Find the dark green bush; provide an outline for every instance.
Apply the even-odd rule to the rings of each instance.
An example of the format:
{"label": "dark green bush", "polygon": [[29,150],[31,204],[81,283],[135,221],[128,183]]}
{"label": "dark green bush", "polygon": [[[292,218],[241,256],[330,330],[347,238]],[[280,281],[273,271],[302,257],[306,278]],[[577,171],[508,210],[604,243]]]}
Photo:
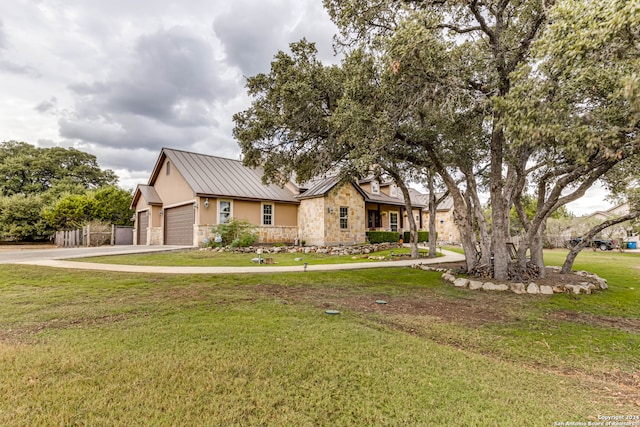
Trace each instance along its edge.
{"label": "dark green bush", "polygon": [[389,242],[394,243],[399,241],[400,237],[400,233],[398,232],[374,231],[370,231],[366,233],[370,243],[382,243]]}
{"label": "dark green bush", "polygon": [[[429,240],[429,232],[427,231],[418,231],[418,242],[428,242]],[[405,243],[409,243],[410,241],[410,233],[409,231],[405,231],[403,237],[404,244]],[[436,233],[436,237],[437,239],[437,235]]]}

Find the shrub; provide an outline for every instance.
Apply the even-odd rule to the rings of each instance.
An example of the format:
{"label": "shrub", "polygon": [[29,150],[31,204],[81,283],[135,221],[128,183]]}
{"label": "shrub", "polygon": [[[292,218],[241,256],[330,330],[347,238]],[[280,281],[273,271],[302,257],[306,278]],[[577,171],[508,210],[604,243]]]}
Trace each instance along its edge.
{"label": "shrub", "polygon": [[215,238],[210,241],[210,246],[226,246],[230,245],[236,247],[243,247],[250,246],[258,240],[258,236],[255,232],[256,226],[248,222],[248,221],[231,218],[228,223],[212,227],[211,231],[215,235],[220,235],[221,241],[216,243]]}
{"label": "shrub", "polygon": [[231,243],[231,247],[248,247],[252,245],[258,240],[258,236],[256,234],[252,233],[242,234],[239,238],[233,240]]}
{"label": "shrub", "polygon": [[[427,231],[418,231],[418,242],[428,242],[429,240],[429,232]],[[403,237],[403,239],[405,243],[409,243],[410,241],[410,233],[409,231],[405,231]],[[436,233],[436,237],[437,239],[437,235]]]}
{"label": "shrub", "polygon": [[399,241],[400,237],[400,233],[398,232],[374,231],[370,231],[366,233],[370,243],[380,243],[389,242],[394,243]]}

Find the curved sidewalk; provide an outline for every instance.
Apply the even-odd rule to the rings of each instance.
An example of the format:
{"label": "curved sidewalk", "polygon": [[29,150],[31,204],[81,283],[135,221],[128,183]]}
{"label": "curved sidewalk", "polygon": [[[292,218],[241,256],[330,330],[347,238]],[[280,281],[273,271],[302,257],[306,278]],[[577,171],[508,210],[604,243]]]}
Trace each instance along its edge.
{"label": "curved sidewalk", "polygon": [[[205,274],[262,273],[300,272],[306,271],[303,265],[287,266],[258,266],[236,267],[188,267],[166,266],[148,266],[94,263],[77,262],[57,259],[48,259],[46,260],[32,260],[16,262],[15,264],[32,265],[80,270],[92,270],[122,272],[160,274]],[[351,270],[373,268],[406,267],[418,264],[435,264],[464,261],[464,255],[441,249],[443,256],[431,259],[425,258],[394,261],[369,262],[340,264],[325,264],[307,265],[306,272],[320,271]]]}

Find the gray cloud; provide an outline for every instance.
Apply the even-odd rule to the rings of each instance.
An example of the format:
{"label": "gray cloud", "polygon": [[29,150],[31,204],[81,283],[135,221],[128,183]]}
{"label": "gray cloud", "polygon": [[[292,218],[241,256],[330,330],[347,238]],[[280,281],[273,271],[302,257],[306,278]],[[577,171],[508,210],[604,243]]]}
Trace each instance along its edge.
{"label": "gray cloud", "polygon": [[0,19],[0,71],[2,71],[14,74],[21,74],[36,78],[40,77],[40,73],[34,68],[30,66],[20,64],[10,60],[3,58],[3,51],[9,51],[9,39],[4,26],[4,22]]}
{"label": "gray cloud", "polygon": [[292,10],[286,3],[270,1],[253,2],[249,0],[236,0],[228,4],[229,9],[215,19],[213,23],[213,31],[222,42],[227,56],[226,60],[231,65],[237,66],[245,76],[249,76],[268,71],[270,60],[276,52],[278,46],[283,44],[282,23],[291,19]]}
{"label": "gray cloud", "polygon": [[6,49],[7,47],[7,36],[4,28],[4,24],[3,20],[0,19],[0,51]]}
{"label": "gray cloud", "polygon": [[[154,34],[142,36],[137,42],[127,66],[123,69],[114,69],[109,81],[75,84],[70,87],[79,98],[76,107],[79,114],[84,115],[101,114],[105,112],[113,112],[137,115],[156,119],[179,126],[194,124],[194,117],[199,118],[202,124],[211,124],[210,119],[205,119],[207,105],[217,100],[222,100],[230,95],[229,86],[220,77],[220,66],[216,63],[210,43],[183,28],[175,27],[167,31],[162,30]],[[185,121],[185,110],[193,115]]]}
{"label": "gray cloud", "polygon": [[271,60],[278,50],[287,50],[289,43],[303,37],[318,42],[321,58],[330,57],[330,44],[333,31],[319,0],[236,0],[232,2],[220,0],[111,0],[107,2],[90,2],[75,0],[53,3],[39,0],[30,2],[8,2],[3,8],[0,20],[0,77],[0,92],[6,101],[0,104],[0,127],[7,137],[38,143],[43,146],[71,146],[96,155],[101,166],[117,170],[122,182],[148,175],[162,146],[237,158],[240,150],[232,135],[232,114],[247,108],[250,99],[245,92],[243,77],[269,70]]}
{"label": "gray cloud", "polygon": [[[223,67],[215,59],[212,47],[208,41],[180,26],[143,36],[138,39],[125,66],[109,70],[108,78],[104,81],[79,83],[69,86],[75,98],[75,109],[58,120],[60,136],[103,146],[120,149],[135,147],[151,150],[166,146],[182,148],[210,138],[212,131],[219,123],[215,117],[216,106],[225,102],[237,90],[238,82],[223,77]],[[130,164],[135,164],[135,160],[124,157]]]}
{"label": "gray cloud", "polygon": [[57,105],[58,101],[56,97],[52,97],[48,100],[43,101],[33,108],[38,112],[43,113],[49,112],[55,109]]}

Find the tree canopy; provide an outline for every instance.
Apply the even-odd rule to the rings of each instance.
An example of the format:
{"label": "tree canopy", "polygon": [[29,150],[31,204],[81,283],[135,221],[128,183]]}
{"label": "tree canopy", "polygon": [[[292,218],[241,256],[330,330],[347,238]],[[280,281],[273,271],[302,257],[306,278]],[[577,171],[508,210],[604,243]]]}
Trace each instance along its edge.
{"label": "tree canopy", "polygon": [[113,171],[100,169],[94,156],[75,149],[55,148],[39,148],[23,142],[9,141],[0,143],[0,240],[38,240],[45,239],[57,229],[78,227],[90,221],[97,220],[118,225],[131,224],[132,212],[129,208],[131,193],[116,187],[117,178]]}
{"label": "tree canopy", "polygon": [[[362,170],[374,164],[402,174],[401,178],[426,170],[438,172],[455,203],[454,218],[461,231],[468,268],[488,268],[496,278],[521,277],[531,271],[526,254],[530,251],[532,264],[543,275],[542,235],[548,218],[571,201],[578,199],[596,182],[606,182],[614,195],[630,185],[624,178],[638,158],[638,38],[639,0],[602,2],[583,0],[505,0],[496,1],[428,0],[324,0],[325,7],[341,32],[337,42],[345,57],[339,66],[324,66],[315,57],[313,46],[305,41],[292,45],[292,54],[277,53],[270,73],[248,78],[248,88],[254,104],[246,111],[235,115],[236,130],[247,164],[267,167],[267,179],[286,179],[294,172],[304,179],[333,168]],[[525,234],[518,250],[518,263],[511,265],[507,247],[515,217]],[[484,217],[479,195],[484,190],[490,195],[491,218]],[[526,197],[532,187],[535,191],[533,199]],[[481,254],[475,252],[479,241]]]}
{"label": "tree canopy", "polygon": [[57,185],[76,186],[89,189],[107,185],[113,185],[117,183],[117,178],[114,172],[110,170],[103,170],[99,167],[95,156],[72,148],[53,147],[49,148],[36,147],[25,142],[5,141],[0,144],[0,195],[9,196],[16,194],[35,194],[42,193]]}

